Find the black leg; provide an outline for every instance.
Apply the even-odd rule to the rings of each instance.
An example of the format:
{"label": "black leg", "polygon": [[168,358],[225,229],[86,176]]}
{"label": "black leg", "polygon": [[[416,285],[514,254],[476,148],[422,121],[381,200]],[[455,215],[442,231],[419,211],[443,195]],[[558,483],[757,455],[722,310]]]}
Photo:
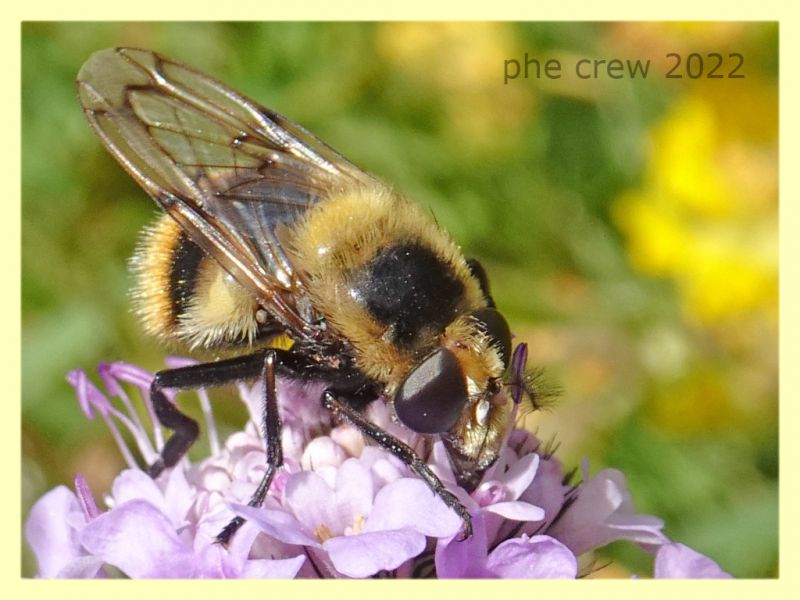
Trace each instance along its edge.
{"label": "black leg", "polygon": [[396,456],[411,468],[416,474],[420,476],[431,489],[436,494],[444,501],[446,505],[459,515],[464,522],[463,537],[465,539],[472,535],[471,516],[467,510],[452,493],[447,490],[439,479],[417,455],[410,447],[367,420],[358,412],[339,400],[335,392],[327,389],[323,394],[322,405],[334,414],[356,427],[362,433]]}
{"label": "black leg", "polygon": [[481,289],[487,301],[490,308],[495,308],[495,303],[490,292],[490,286],[488,276],[481,263],[476,259],[471,258],[467,260],[467,264],[473,276],[478,280]]}
{"label": "black leg", "polygon": [[[263,503],[277,469],[283,465],[281,441],[281,425],[276,387],[276,373],[281,372],[286,376],[310,379],[322,376],[339,380],[349,386],[355,386],[354,399],[364,397],[375,398],[375,391],[371,386],[365,385],[362,376],[351,370],[339,368],[332,371],[324,368],[301,352],[271,348],[249,355],[216,362],[189,366],[157,373],[151,386],[151,397],[156,415],[163,426],[175,431],[162,449],[161,456],[148,468],[148,473],[155,478],[166,468],[173,466],[184,456],[198,436],[198,427],[195,421],[182,413],[164,396],[163,389],[192,389],[217,386],[232,382],[260,377],[264,380],[264,394],[262,432],[266,441],[267,450],[265,474],[249,501],[249,505],[256,507]],[[216,541],[227,546],[233,536],[245,522],[244,518],[236,517],[218,534]]]}
{"label": "black leg", "polygon": [[[278,409],[275,372],[280,351],[272,349],[267,351],[263,361],[263,377],[265,394],[263,406],[263,415],[262,432],[266,441],[267,457],[266,470],[259,485],[249,500],[248,505],[254,507],[261,506],[268,492],[272,480],[276,472],[283,464],[281,440],[281,429],[282,425]],[[216,542],[227,546],[233,536],[244,523],[245,519],[237,516],[217,535]]]}
{"label": "black leg", "polygon": [[244,379],[254,379],[261,371],[265,361],[265,352],[259,352],[254,354],[216,362],[195,365],[162,371],[156,374],[150,388],[151,398],[156,416],[162,425],[174,431],[162,450],[160,456],[148,469],[148,474],[155,479],[166,468],[174,466],[186,453],[198,437],[199,429],[196,422],[184,414],[166,398],[163,389],[193,389],[217,386]]}

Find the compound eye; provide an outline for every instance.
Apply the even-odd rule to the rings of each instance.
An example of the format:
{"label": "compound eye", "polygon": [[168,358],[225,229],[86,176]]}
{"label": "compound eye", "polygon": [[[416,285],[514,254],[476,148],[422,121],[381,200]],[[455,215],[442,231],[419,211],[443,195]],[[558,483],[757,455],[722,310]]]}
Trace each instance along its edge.
{"label": "compound eye", "polygon": [[455,356],[448,349],[440,348],[430,355],[410,373],[397,392],[394,403],[397,416],[410,429],[419,433],[442,433],[451,429],[459,419],[467,403],[468,396],[464,374]]}
{"label": "compound eye", "polygon": [[508,368],[511,352],[511,336],[510,329],[505,319],[500,312],[492,308],[485,308],[472,313],[472,317],[476,320],[487,336],[494,340],[498,349],[505,368]]}

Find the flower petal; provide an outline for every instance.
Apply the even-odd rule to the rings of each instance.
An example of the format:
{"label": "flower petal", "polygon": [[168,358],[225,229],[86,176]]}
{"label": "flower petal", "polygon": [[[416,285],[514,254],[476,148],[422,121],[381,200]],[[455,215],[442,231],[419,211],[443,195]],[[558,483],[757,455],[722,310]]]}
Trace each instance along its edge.
{"label": "flower petal", "polygon": [[335,494],[338,517],[344,523],[345,527],[350,526],[358,519],[368,515],[372,509],[374,496],[373,478],[368,468],[354,457],[345,461],[338,469],[336,479],[336,490]]}
{"label": "flower petal", "polygon": [[67,579],[80,579],[101,578],[105,578],[105,573],[101,570],[104,564],[103,559],[93,556],[83,556],[73,560],[68,564],[58,573],[57,577]]}
{"label": "flower petal", "polygon": [[41,497],[32,508],[25,526],[25,538],[35,554],[38,564],[38,576],[44,578],[54,578],[80,554],[79,549],[78,532],[70,525],[67,516],[71,513],[79,513],[85,522],[78,499],[66,486],[58,486]]}
{"label": "flower petal", "polygon": [[609,532],[614,535],[614,539],[624,539],[647,545],[655,545],[659,546],[664,544],[667,540],[666,536],[660,531],[663,527],[663,521],[656,517],[648,515],[638,515],[614,514],[607,521]]}
{"label": "flower petal", "polygon": [[466,539],[462,540],[454,536],[448,539],[438,541],[435,551],[435,562],[437,578],[441,579],[462,578],[496,578],[497,576],[486,569],[487,547],[486,529],[483,515],[473,516],[473,535]]}
{"label": "flower petal", "polygon": [[654,544],[663,543],[667,539],[660,530],[663,526],[662,520],[649,516],[637,515],[623,473],[614,469],[605,469],[580,486],[577,499],[550,528],[548,533],[565,544],[577,555],[619,539],[632,539],[640,543]]}
{"label": "flower petal", "polygon": [[549,525],[561,510],[569,487],[563,484],[564,475],[561,463],[551,457],[551,459],[541,460],[538,466],[535,479],[519,499],[528,503],[542,508],[545,512],[545,522],[541,525]]}
{"label": "flower petal", "polygon": [[[224,570],[227,577],[238,577],[241,572],[247,568],[250,552],[256,537],[260,535],[261,531],[256,525],[249,521],[246,521],[233,537],[224,553]],[[212,547],[222,550],[222,546],[216,543],[216,536],[221,530],[223,526],[217,526],[214,530],[213,536],[203,535],[205,539],[201,541],[201,536],[199,532],[195,539],[194,552],[202,552],[204,548]]]}
{"label": "flower petal", "polygon": [[115,478],[112,487],[112,495],[116,506],[132,500],[145,500],[154,506],[171,519],[174,529],[178,529],[186,523],[186,515],[196,495],[191,489],[186,479],[183,469],[172,469],[166,476],[166,488],[163,492],[158,483],[141,470],[137,469],[127,469]]}
{"label": "flower petal", "polygon": [[347,455],[344,449],[329,436],[321,436],[311,440],[304,448],[300,461],[303,470],[315,470],[322,466],[339,466],[346,460]]}
{"label": "flower petal", "polygon": [[296,545],[307,545],[318,547],[317,541],[306,533],[302,524],[293,516],[283,511],[275,510],[261,509],[239,504],[232,504],[231,508],[235,513],[244,517],[255,524],[265,533],[285,543]]}
{"label": "flower petal", "polygon": [[372,479],[367,470],[354,459],[346,461],[335,472],[337,489],[333,490],[318,472],[302,472],[291,475],[287,481],[284,493],[284,501],[296,518],[309,531],[314,531],[323,525],[332,533],[336,535],[344,533],[345,529],[353,525],[358,516],[368,515],[372,502]]}
{"label": "flower petal", "polygon": [[362,533],[357,535],[333,537],[323,543],[323,548],[327,551],[333,565],[339,572],[349,577],[368,577],[382,570],[393,570],[408,560],[418,555],[425,549],[426,541],[425,535],[409,530]]}
{"label": "flower petal", "polygon": [[537,472],[540,460],[538,454],[532,453],[522,457],[517,461],[511,464],[507,472],[502,476],[501,481],[511,491],[511,499],[517,500],[531,484],[535,477]]}
{"label": "flower petal", "polygon": [[165,508],[166,504],[163,494],[157,483],[152,478],[142,471],[138,469],[126,469],[119,474],[115,479],[112,485],[111,494],[116,505],[120,505],[131,500],[145,500],[151,504],[159,508]]}
{"label": "flower petal", "polygon": [[433,493],[424,482],[415,478],[402,478],[392,482],[377,493],[371,513],[367,519],[363,531],[372,531],[409,529],[431,537],[449,537],[459,532],[463,525],[461,518],[442,501],[440,497]]}
{"label": "flower petal", "polygon": [[489,555],[486,565],[488,570],[503,578],[576,578],[578,570],[577,558],[566,546],[549,536],[539,535],[530,538],[526,536],[505,541],[501,544]]}
{"label": "flower petal", "polygon": [[545,513],[542,508],[520,501],[514,501],[510,502],[501,502],[484,507],[484,510],[514,521],[540,521],[544,519]]}
{"label": "flower petal", "polygon": [[310,531],[328,518],[324,508],[330,505],[333,497],[333,491],[320,475],[314,472],[301,472],[292,475],[288,478],[284,490],[284,498],[283,502],[300,522],[309,526]]}
{"label": "flower petal", "polygon": [[194,562],[196,558],[179,539],[169,518],[147,501],[135,500],[123,504],[97,517],[88,524],[80,538],[86,549],[106,562],[115,566],[131,578],[179,578],[192,577],[195,573]]}
{"label": "flower petal", "polygon": [[263,559],[249,560],[240,574],[239,578],[253,579],[257,578],[280,579],[291,579],[295,577],[306,560],[305,556],[300,555],[292,558],[271,560]]}
{"label": "flower petal", "polygon": [[659,578],[732,578],[730,574],[721,569],[713,560],[680,543],[669,543],[663,545],[656,555],[654,569],[654,577]]}
{"label": "flower petal", "polygon": [[452,484],[456,484],[456,479],[446,450],[443,442],[437,440],[433,445],[429,461],[429,465],[434,472],[446,487],[450,488]]}
{"label": "flower petal", "polygon": [[377,448],[371,447],[366,447],[359,458],[361,461],[370,466],[370,470],[377,488],[381,488],[398,479],[409,476],[407,467],[393,455],[388,454]]}
{"label": "flower petal", "polygon": [[185,522],[187,514],[191,508],[194,501],[197,495],[196,490],[187,481],[184,469],[177,468],[171,470],[168,475],[163,495],[168,512],[174,523],[179,524]]}

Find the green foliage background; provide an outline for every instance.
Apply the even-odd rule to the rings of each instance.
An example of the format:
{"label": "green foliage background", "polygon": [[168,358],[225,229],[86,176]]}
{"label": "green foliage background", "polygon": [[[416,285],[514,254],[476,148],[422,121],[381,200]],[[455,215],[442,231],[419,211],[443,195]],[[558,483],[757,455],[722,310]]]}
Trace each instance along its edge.
{"label": "green foliage background", "polygon": [[[569,465],[589,457],[591,473],[610,465],[625,472],[638,509],[665,518],[667,534],[707,554],[737,577],[766,577],[777,575],[777,294],[777,258],[757,261],[767,280],[743,307],[740,275],[752,262],[746,233],[755,223],[769,244],[777,244],[777,26],[773,24],[654,24],[186,23],[28,23],[23,25],[23,195],[22,218],[23,248],[23,516],[43,492],[83,472],[99,498],[123,463],[103,425],[84,418],[64,377],[71,368],[93,369],[101,361],[126,360],[156,371],[163,365],[164,350],[143,336],[129,311],[127,263],[140,228],[154,218],[154,206],[94,139],[77,104],[73,80],[84,59],[100,48],[125,45],[149,48],[191,64],[309,128],[355,162],[431,208],[469,255],[480,257],[490,274],[496,298],[519,338],[529,342],[533,359],[563,391],[557,406],[527,422],[543,436],[561,440],[560,457]],[[664,229],[657,220],[625,221],[662,192],[657,175],[683,172],[681,152],[658,163],[659,140],[686,121],[688,154],[694,157],[693,132],[713,120],[721,132],[714,147],[702,154],[712,164],[731,143],[746,149],[740,163],[721,171],[723,180],[749,174],[761,203],[757,209],[701,210],[680,221],[702,250],[706,231],[721,231],[741,245],[719,257],[733,272],[698,297],[716,300],[714,311],[696,309],[697,297],[685,293],[695,260],[661,271],[649,265],[635,239],[662,240]],[[647,80],[503,80],[504,60],[525,56],[544,58],[653,58],[655,66]],[[666,52],[742,52],[747,79],[741,82],[664,79]],[[599,559],[616,561],[599,576],[649,572],[649,559],[625,545],[613,545]],[[697,124],[679,109],[689,97],[713,107]],[[216,405],[232,429],[241,421],[221,401]],[[32,558],[26,554],[22,574],[34,573]],[[702,168],[696,176],[697,187],[708,183]],[[713,284],[714,272],[698,279]]]}

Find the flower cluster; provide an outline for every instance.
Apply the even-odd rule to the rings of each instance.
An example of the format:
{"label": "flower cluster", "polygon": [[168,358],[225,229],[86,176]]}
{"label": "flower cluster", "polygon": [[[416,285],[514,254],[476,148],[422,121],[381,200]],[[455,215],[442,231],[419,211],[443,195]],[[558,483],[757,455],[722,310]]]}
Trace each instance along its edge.
{"label": "flower cluster", "polygon": [[[774,324],[778,316],[777,145],[765,150],[761,138],[778,134],[772,113],[777,111],[777,98],[767,91],[754,89],[747,92],[757,99],[764,96],[753,131],[758,131],[758,141],[742,126],[754,113],[741,98],[715,99],[701,93],[689,94],[678,102],[652,132],[652,151],[641,189],[629,190],[614,203],[613,216],[626,240],[627,250],[634,266],[644,274],[672,279],[676,284],[686,314],[701,325],[711,327],[730,327],[732,321],[762,315],[767,326]],[[735,116],[726,122],[721,116],[720,104],[730,107]]]}
{"label": "flower cluster", "polygon": [[[244,430],[233,434],[221,446],[207,397],[199,392],[211,454],[197,463],[186,458],[155,481],[144,474],[125,439],[132,439],[143,464],[154,460],[164,436],[153,414],[148,391],[152,375],[130,364],[115,363],[98,368],[106,393],[97,388],[82,371],[73,371],[68,378],[87,417],[103,417],[130,467],[117,476],[101,510],[82,476],[76,475],[74,492],[61,485],[44,495],[32,509],[24,533],[39,562],[39,577],[224,578],[352,578],[377,577],[502,578],[574,578],[586,573],[578,559],[589,551],[616,540],[631,540],[656,553],[655,577],[728,577],[713,561],[663,536],[661,520],[636,513],[622,473],[608,469],[590,477],[584,465],[582,482],[572,485],[560,462],[530,432],[513,430],[501,456],[472,494],[457,485],[442,444],[413,433],[393,421],[383,400],[368,406],[367,417],[414,448],[472,515],[474,535],[461,540],[462,520],[393,454],[366,443],[359,432],[347,424],[336,424],[319,405],[321,388],[279,381],[285,464],[276,476],[262,508],[245,505],[265,470],[264,443],[258,433],[262,385],[238,387],[251,417]],[[227,548],[213,542],[216,535],[236,515],[248,519]],[[145,427],[122,383],[136,388],[151,420]]]}

